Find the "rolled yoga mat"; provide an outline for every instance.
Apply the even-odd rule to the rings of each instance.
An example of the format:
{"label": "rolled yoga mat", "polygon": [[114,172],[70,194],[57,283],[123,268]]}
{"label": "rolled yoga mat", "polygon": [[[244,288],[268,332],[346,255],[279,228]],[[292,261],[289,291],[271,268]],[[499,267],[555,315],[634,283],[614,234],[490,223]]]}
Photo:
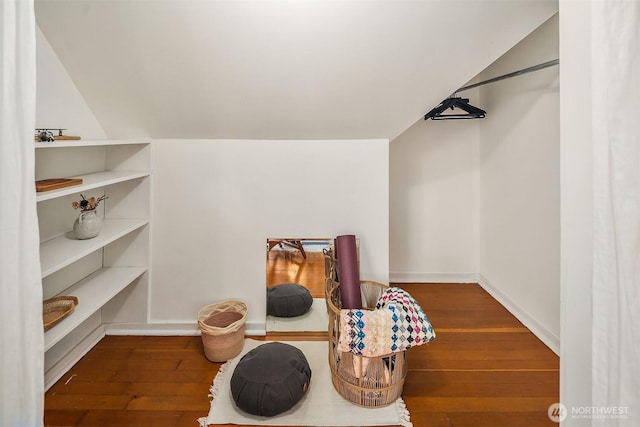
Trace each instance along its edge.
{"label": "rolled yoga mat", "polygon": [[335,241],[336,253],[338,264],[338,273],[340,282],[341,306],[342,309],[357,309],[362,308],[360,289],[360,282],[356,240],[355,235],[342,235],[337,237]]}

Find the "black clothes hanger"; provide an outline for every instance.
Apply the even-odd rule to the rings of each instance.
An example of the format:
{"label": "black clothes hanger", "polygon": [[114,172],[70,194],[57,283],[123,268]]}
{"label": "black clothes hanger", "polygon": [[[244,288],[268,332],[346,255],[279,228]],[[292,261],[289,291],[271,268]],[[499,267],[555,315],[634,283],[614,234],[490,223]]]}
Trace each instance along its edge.
{"label": "black clothes hanger", "polygon": [[[452,96],[444,100],[441,104],[434,108],[425,115],[423,119],[441,120],[485,118],[486,111],[468,104],[469,99],[456,97],[457,92],[463,91],[487,84],[514,77],[531,72],[540,70],[552,66],[559,65],[559,59],[549,61],[484,81],[459,88]],[[466,114],[443,114],[449,109],[454,110],[457,108],[466,112]]]}
{"label": "black clothes hanger", "polygon": [[[424,118],[426,120],[430,119],[435,120],[468,119],[485,118],[486,111],[469,104],[469,99],[457,97],[453,96],[446,99],[439,105],[427,113]],[[450,109],[453,111],[457,109],[464,111],[466,113],[445,113]]]}

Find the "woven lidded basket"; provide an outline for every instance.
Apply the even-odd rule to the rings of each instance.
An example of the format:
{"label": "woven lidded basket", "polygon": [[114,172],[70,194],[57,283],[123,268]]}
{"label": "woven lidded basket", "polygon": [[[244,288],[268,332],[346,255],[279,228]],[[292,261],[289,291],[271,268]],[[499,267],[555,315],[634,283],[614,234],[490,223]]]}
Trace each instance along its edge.
{"label": "woven lidded basket", "polygon": [[[357,356],[352,353],[340,351],[338,346],[340,333],[340,306],[341,308],[339,285],[332,277],[327,277],[327,297],[326,301],[329,318],[329,361],[334,388],[342,396],[349,401],[359,406],[373,408],[386,406],[394,402],[402,393],[407,370],[406,352],[402,351],[376,357]],[[378,298],[387,287],[383,284],[370,281],[361,281],[361,292],[366,310],[374,308]]]}
{"label": "woven lidded basket", "polygon": [[206,358],[210,361],[215,362],[224,362],[236,356],[242,351],[244,340],[246,321],[248,311],[245,303],[238,300],[227,300],[208,305],[202,308],[198,314],[198,324],[201,332],[202,340]]}

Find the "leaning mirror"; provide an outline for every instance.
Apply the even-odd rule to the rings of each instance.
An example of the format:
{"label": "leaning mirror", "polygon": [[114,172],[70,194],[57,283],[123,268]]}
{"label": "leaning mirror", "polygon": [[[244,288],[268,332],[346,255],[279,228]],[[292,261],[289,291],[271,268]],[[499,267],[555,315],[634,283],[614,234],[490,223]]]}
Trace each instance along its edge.
{"label": "leaning mirror", "polygon": [[268,238],[266,244],[267,317],[266,324],[267,332],[322,332],[327,331],[328,319],[324,295],[325,278],[324,255],[323,250],[329,248],[333,243],[332,239],[326,238]]}

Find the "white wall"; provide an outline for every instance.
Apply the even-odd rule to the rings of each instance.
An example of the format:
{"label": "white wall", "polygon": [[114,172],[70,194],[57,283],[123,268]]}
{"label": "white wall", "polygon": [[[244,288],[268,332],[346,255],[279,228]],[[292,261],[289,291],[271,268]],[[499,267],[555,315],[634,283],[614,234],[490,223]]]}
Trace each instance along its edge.
{"label": "white wall", "polygon": [[[476,282],[478,269],[478,144],[479,120],[434,121],[421,119],[390,143],[390,232],[390,280],[398,282]],[[471,105],[477,105],[477,91],[471,91]]]}
{"label": "white wall", "polygon": [[384,282],[388,282],[388,140],[320,141],[176,140],[154,140],[155,161],[154,168],[152,282],[150,301],[150,321],[160,323],[193,323],[201,306],[226,298],[239,298],[246,301],[249,307],[248,329],[264,330],[266,310],[266,238],[271,237],[332,237],[342,234],[356,234],[360,239],[361,277]]}
{"label": "white wall", "polygon": [[[591,120],[592,116],[591,80],[591,3],[560,0],[560,81],[562,89],[560,94],[561,116],[561,155],[560,159],[562,200],[561,207],[561,279],[562,285],[561,304],[562,342],[560,358],[560,400],[570,411],[572,407],[592,407],[592,345],[593,321],[592,316],[593,198],[593,150]],[[592,426],[592,420],[569,417],[561,425],[566,426]],[[630,423],[637,424],[637,418],[629,418]]]}
{"label": "white wall", "polygon": [[[558,66],[459,93],[473,104],[488,111],[484,120],[446,121],[419,121],[390,144],[390,277],[393,282],[478,282],[513,313],[554,351],[559,352],[560,322],[560,252],[559,99]],[[480,81],[550,60],[558,58],[558,17],[554,16],[479,75]]]}
{"label": "white wall", "polygon": [[106,139],[105,132],[73,82],[50,45],[38,27],[36,27],[36,65],[37,69],[36,128],[63,128],[67,129],[63,134],[80,136],[84,139]]}
{"label": "white wall", "polygon": [[[520,76],[480,87],[480,106],[489,112],[480,125],[480,203],[479,207],[480,227],[480,283],[555,351],[559,352],[560,320],[560,255],[559,80],[558,66]],[[558,58],[558,19],[556,15],[479,75],[482,80]]]}

